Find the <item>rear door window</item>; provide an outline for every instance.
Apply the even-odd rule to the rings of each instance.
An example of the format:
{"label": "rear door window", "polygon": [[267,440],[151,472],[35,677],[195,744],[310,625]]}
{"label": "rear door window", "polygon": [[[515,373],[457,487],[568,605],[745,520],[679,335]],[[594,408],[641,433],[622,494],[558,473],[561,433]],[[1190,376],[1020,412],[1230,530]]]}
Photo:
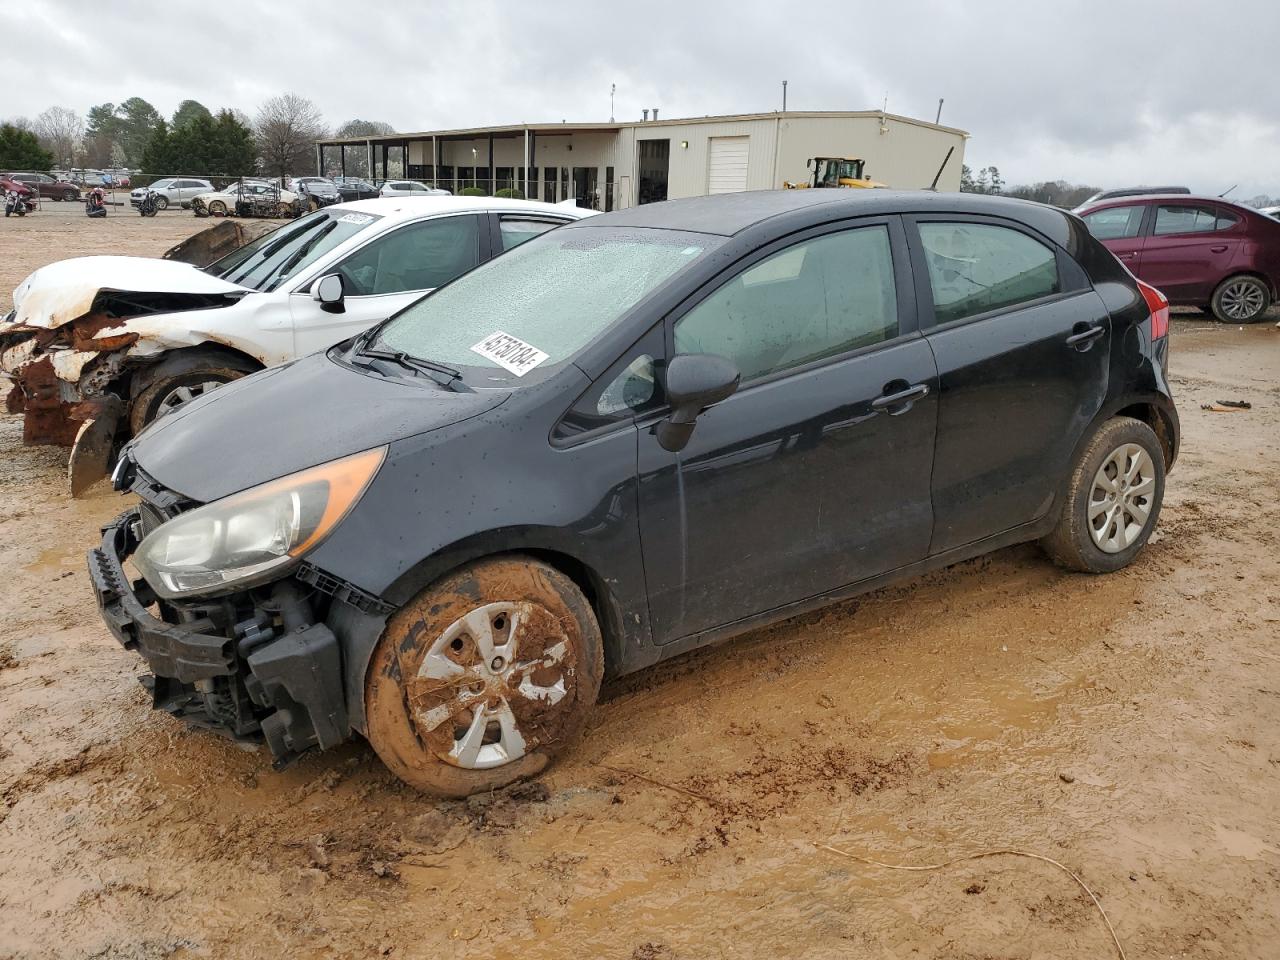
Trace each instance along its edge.
{"label": "rear door window", "polygon": [[1171,235],[1214,232],[1219,219],[1217,208],[1207,205],[1160,205],[1157,209],[1153,235]]}
{"label": "rear door window", "polygon": [[552,229],[566,221],[553,221],[504,216],[500,218],[499,226],[500,230],[501,248],[505,251]]}
{"label": "rear door window", "polygon": [[898,334],[898,308],[888,227],[879,224],[824,235],[791,246],[760,261],[721,286],[675,324],[675,353],[712,353],[735,362],[745,382],[891,339]]}
{"label": "rear door window", "polygon": [[1139,235],[1145,210],[1144,205],[1134,205],[1107,208],[1086,214],[1083,218],[1091,234],[1099,240],[1109,240],[1134,238]]}
{"label": "rear door window", "polygon": [[1017,230],[997,225],[965,222],[920,222],[918,226],[933,296],[936,323],[945,323],[1039,299],[1061,291],[1056,254],[1050,247]]}

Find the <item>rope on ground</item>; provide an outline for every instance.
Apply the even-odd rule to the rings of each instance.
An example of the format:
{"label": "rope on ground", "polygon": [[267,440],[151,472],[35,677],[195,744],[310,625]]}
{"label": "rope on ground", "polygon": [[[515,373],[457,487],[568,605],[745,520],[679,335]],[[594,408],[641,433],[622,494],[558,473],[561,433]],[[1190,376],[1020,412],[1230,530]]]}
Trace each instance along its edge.
{"label": "rope on ground", "polygon": [[848,859],[886,869],[916,872],[936,871],[958,863],[985,858],[1008,855],[1033,859],[1053,865],[1071,877],[1089,896],[1102,917],[1121,960],[1127,960],[1127,956],[1110,920],[1098,898],[1077,874],[1058,861],[1042,855],[1013,849],[999,849],[980,852],[950,859],[941,863],[926,865],[901,865],[887,863],[849,853],[826,844],[814,844],[818,848]]}

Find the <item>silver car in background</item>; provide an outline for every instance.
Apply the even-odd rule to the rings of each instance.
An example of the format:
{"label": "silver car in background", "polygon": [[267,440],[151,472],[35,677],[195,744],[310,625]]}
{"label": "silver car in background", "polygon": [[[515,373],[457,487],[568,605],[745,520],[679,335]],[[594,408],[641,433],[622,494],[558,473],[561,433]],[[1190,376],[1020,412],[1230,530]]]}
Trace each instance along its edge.
{"label": "silver car in background", "polygon": [[148,189],[158,194],[157,209],[164,210],[171,204],[179,204],[185,208],[190,205],[190,200],[197,195],[213,191],[215,186],[209,181],[204,179],[168,177],[157,180],[148,187],[140,187],[131,191],[130,203],[137,208]]}
{"label": "silver car in background", "polygon": [[382,184],[379,193],[380,197],[434,196],[444,196],[451,195],[450,191],[439,188],[432,188],[421,182],[408,180],[389,180]]}

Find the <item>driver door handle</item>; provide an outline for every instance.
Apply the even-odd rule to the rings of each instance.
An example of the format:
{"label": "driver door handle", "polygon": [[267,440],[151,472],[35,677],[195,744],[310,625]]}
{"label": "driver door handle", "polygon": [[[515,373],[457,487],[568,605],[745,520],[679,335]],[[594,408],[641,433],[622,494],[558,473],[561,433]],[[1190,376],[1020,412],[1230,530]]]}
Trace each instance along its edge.
{"label": "driver door handle", "polygon": [[879,411],[909,404],[928,395],[930,389],[927,384],[916,384],[904,390],[878,397],[871,402],[871,407],[875,410]]}

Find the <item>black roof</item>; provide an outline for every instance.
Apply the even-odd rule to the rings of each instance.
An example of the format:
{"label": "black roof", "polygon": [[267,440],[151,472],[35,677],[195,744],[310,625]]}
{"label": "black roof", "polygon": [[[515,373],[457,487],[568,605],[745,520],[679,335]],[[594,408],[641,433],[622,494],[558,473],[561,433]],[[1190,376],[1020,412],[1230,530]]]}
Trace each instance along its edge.
{"label": "black roof", "polygon": [[963,213],[999,216],[1020,221],[1056,239],[1065,227],[1063,211],[1039,203],[982,194],[872,189],[813,189],[752,191],[697,197],[647,204],[576,221],[565,228],[626,227],[648,227],[731,236],[775,218],[785,218],[799,228],[809,221],[816,222],[845,217],[908,213]]}

